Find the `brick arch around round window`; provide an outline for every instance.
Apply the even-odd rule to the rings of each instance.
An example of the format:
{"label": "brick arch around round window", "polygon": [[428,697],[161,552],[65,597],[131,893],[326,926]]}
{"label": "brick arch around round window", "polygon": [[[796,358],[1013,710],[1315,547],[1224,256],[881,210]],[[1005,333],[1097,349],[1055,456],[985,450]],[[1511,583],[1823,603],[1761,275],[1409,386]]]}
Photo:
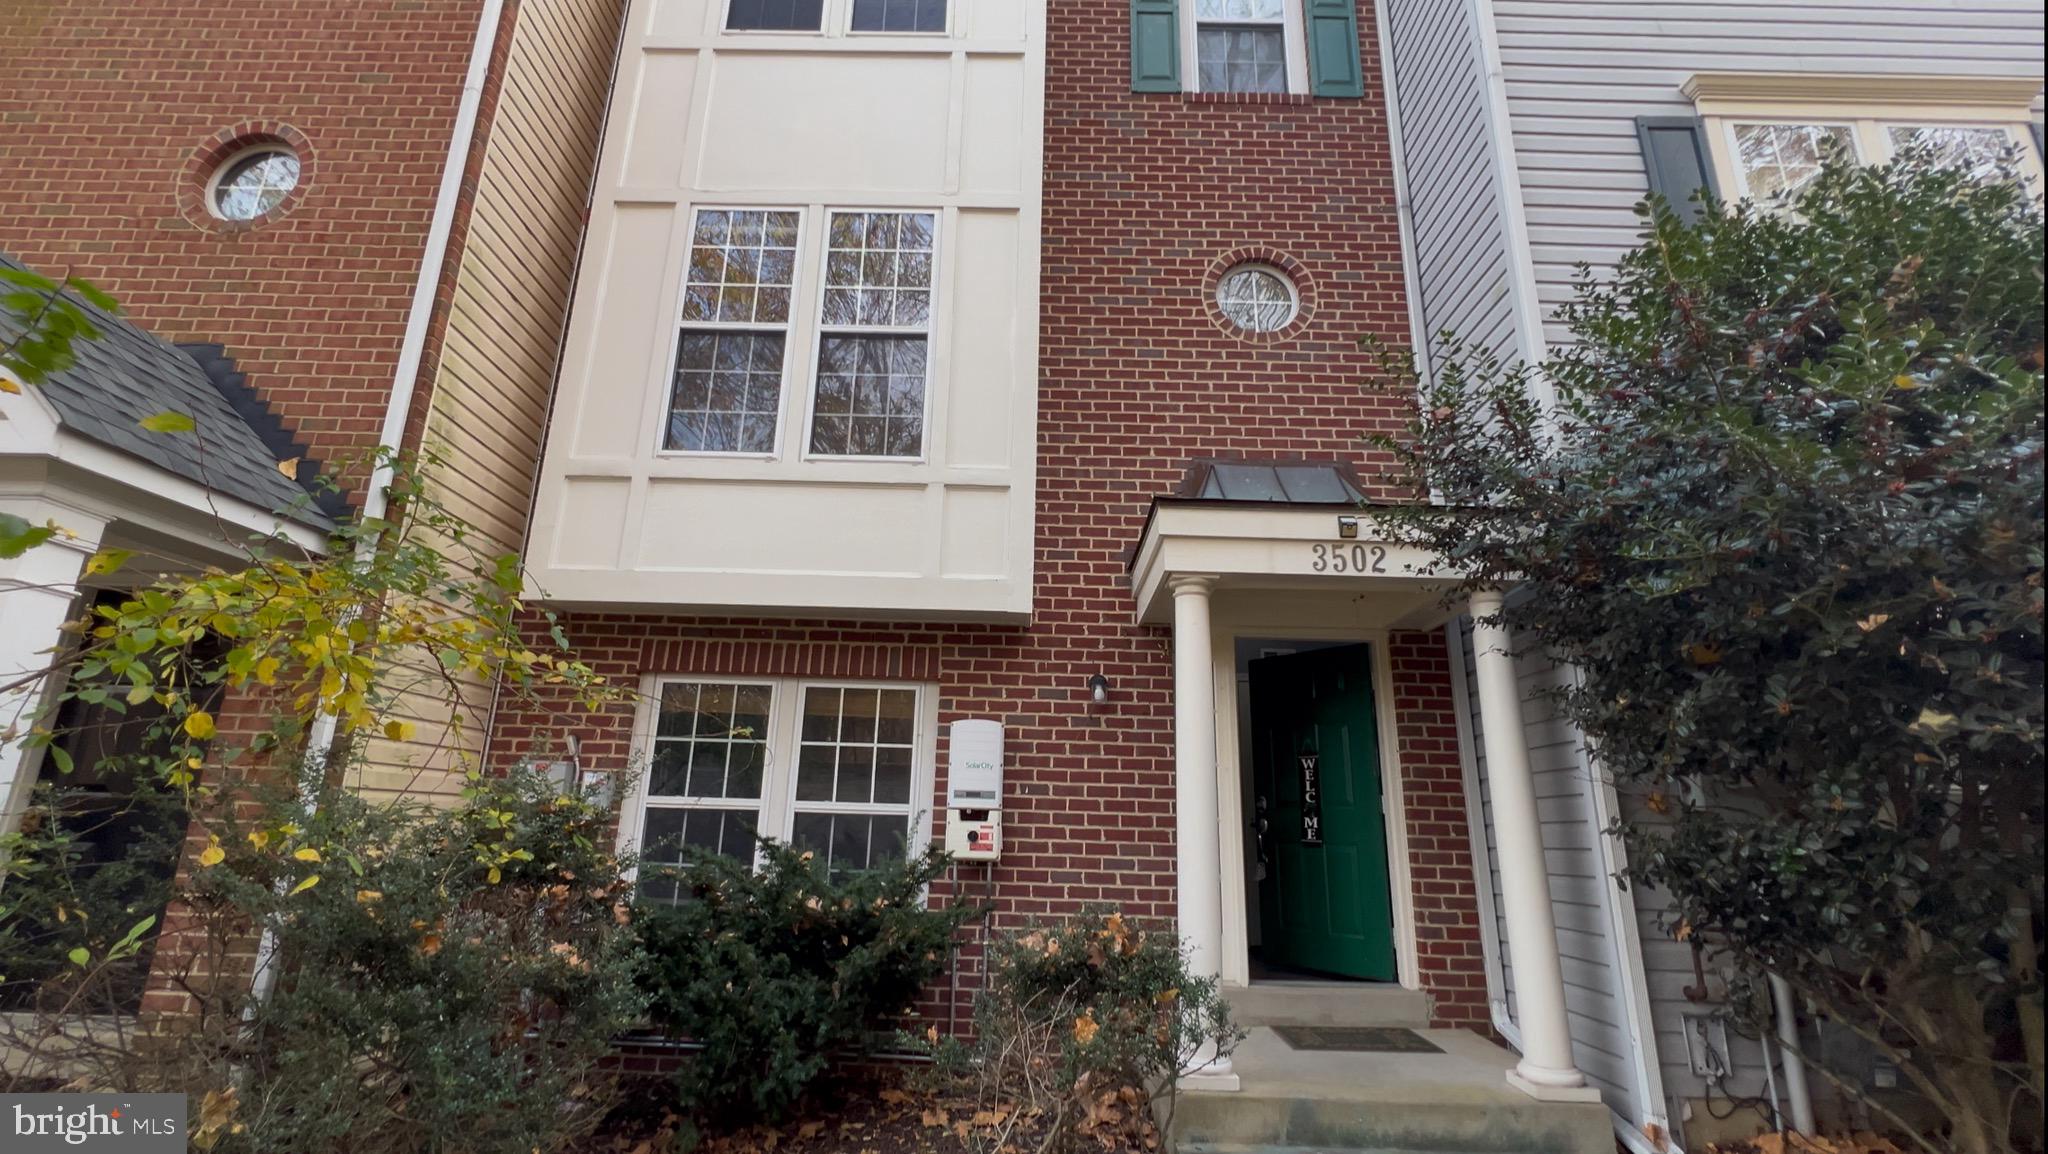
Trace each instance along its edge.
{"label": "brick arch around round window", "polygon": [[[267,226],[291,212],[307,193],[316,176],[317,156],[310,140],[301,130],[283,121],[250,120],[220,129],[203,140],[191,151],[179,175],[176,192],[178,210],[189,223],[206,231],[223,234],[236,234]],[[214,213],[207,204],[215,176],[224,165],[239,155],[267,145],[290,150],[300,163],[296,184],[273,209],[252,220],[228,220]]]}
{"label": "brick arch around round window", "polygon": [[[1216,327],[1229,336],[1246,342],[1263,344],[1285,342],[1301,334],[1313,320],[1317,301],[1316,283],[1305,264],[1281,250],[1265,246],[1248,246],[1230,250],[1214,258],[1207,267],[1200,289],[1202,310]],[[1219,291],[1223,278],[1232,271],[1246,265],[1267,267],[1283,274],[1292,284],[1297,300],[1295,317],[1279,329],[1263,332],[1243,328],[1224,314],[1218,302]]]}

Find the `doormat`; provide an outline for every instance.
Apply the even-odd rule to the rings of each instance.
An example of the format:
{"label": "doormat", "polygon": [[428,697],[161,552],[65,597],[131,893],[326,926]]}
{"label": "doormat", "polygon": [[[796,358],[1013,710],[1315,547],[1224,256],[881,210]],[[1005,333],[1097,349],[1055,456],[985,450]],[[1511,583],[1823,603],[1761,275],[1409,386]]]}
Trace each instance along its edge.
{"label": "doormat", "polygon": [[1411,1029],[1386,1027],[1319,1027],[1282,1025],[1271,1027],[1292,1049],[1304,1051],[1336,1051],[1390,1053],[1443,1053],[1440,1048]]}

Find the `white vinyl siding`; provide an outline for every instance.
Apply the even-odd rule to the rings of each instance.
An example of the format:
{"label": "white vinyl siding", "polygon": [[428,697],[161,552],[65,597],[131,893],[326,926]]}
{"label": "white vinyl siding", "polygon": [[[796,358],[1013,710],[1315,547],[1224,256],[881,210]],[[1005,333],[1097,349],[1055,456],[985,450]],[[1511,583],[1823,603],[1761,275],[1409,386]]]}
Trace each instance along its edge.
{"label": "white vinyl siding", "polygon": [[1433,342],[1440,333],[1452,332],[1467,344],[1509,359],[1519,355],[1512,284],[1512,256],[1505,218],[1502,179],[1490,141],[1485,70],[1471,0],[1404,0],[1388,5],[1387,26],[1415,260],[1414,304],[1431,347],[1424,351],[1431,370],[1438,368]]}
{"label": "white vinyl siding", "polygon": [[[1766,0],[1492,0],[1539,299],[1546,320],[1571,296],[1571,280],[1580,261],[1606,268],[1635,244],[1641,225],[1631,209],[1649,191],[1634,124],[1638,116],[1692,116],[1695,108],[1679,88],[1694,73],[1724,71],[2037,77],[2042,75],[2044,14],[2040,0],[1819,0],[1798,5]],[[1551,322],[1547,339],[1561,342],[1566,333]]]}

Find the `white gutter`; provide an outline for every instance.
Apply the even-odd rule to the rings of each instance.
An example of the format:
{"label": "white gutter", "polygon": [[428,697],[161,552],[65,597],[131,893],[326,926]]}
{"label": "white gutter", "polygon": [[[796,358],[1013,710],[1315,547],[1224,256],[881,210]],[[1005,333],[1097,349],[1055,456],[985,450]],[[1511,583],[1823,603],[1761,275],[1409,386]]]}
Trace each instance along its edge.
{"label": "white gutter", "polygon": [[[506,0],[484,0],[453,129],[377,448],[381,460],[369,479],[361,514],[365,521],[382,518],[388,510],[388,488],[395,476],[392,458],[401,449],[418,384],[434,306],[453,231],[464,178]],[[324,711],[313,722],[306,748],[304,769],[309,781],[322,770],[338,729],[338,716]],[[263,1002],[274,984],[276,943],[273,932],[266,927],[259,942],[253,985],[256,1003]],[[358,543],[358,556],[365,556],[376,547],[373,538]]]}

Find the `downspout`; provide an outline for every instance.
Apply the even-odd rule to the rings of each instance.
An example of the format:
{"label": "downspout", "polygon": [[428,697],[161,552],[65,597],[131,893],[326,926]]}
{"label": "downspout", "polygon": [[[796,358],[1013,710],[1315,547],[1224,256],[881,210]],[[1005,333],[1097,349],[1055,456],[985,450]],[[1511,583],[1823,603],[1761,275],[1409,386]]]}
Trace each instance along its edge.
{"label": "downspout", "polygon": [[[401,451],[417,388],[434,307],[451,240],[463,183],[506,0],[483,0],[478,28],[451,135],[450,142],[377,447],[379,462],[369,479],[360,516],[366,521],[383,518],[388,510],[388,489],[395,475],[394,456]],[[304,764],[305,781],[315,781],[323,770],[338,730],[338,716],[324,711],[316,717],[308,735]],[[259,942],[253,983],[254,1005],[265,1001],[276,979],[275,934],[266,927]],[[377,546],[373,538],[358,542],[357,557],[367,557]],[[311,805],[309,789],[302,794]]]}
{"label": "downspout", "polygon": [[1791,1124],[1798,1133],[1811,1136],[1817,1133],[1815,1116],[1803,1059],[1793,991],[1786,980],[1774,973],[1768,976],[1772,996]]}

